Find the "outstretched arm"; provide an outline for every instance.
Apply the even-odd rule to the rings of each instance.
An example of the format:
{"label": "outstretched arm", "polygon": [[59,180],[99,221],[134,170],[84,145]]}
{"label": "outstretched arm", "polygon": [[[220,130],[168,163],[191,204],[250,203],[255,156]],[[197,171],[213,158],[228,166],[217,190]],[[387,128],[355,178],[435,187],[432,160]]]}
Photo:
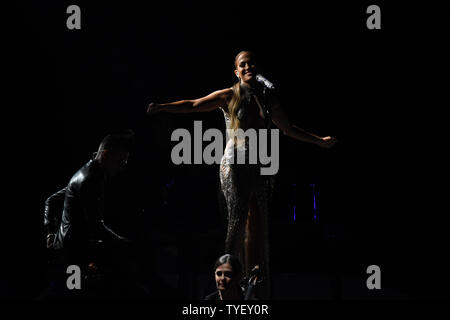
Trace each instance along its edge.
{"label": "outstretched arm", "polygon": [[311,143],[315,144],[321,147],[328,148],[332,147],[336,143],[336,139],[330,136],[322,137],[316,135],[308,132],[296,126],[291,124],[286,114],[279,104],[277,103],[273,110],[272,115],[272,119],[275,124],[284,134],[293,138],[304,142]]}
{"label": "outstretched arm", "polygon": [[174,102],[162,104],[152,103],[148,106],[147,112],[148,116],[158,112],[181,113],[202,112],[212,111],[220,107],[226,107],[229,99],[232,94],[232,88],[227,89],[219,90],[212,93],[204,97],[198,99],[190,100],[182,100]]}

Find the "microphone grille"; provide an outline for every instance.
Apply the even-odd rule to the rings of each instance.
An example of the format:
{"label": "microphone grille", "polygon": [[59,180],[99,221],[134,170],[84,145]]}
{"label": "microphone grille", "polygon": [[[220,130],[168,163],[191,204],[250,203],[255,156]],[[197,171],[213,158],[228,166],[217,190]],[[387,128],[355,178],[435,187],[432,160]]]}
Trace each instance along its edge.
{"label": "microphone grille", "polygon": [[270,89],[274,89],[275,88],[273,84],[268,80],[261,75],[262,74],[257,74],[256,76],[256,80],[259,82],[263,83],[266,87]]}

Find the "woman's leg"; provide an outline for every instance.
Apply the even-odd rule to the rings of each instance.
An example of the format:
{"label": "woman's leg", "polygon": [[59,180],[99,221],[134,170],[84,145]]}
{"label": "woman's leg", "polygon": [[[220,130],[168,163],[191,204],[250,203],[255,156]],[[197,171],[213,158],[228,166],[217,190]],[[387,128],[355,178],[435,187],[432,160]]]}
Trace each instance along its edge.
{"label": "woman's leg", "polygon": [[273,184],[273,177],[265,176],[260,176],[256,179],[257,183],[255,185],[254,192],[250,202],[250,211],[248,221],[248,243],[247,247],[248,255],[248,268],[251,270],[255,265],[259,265],[260,269],[260,274],[262,278],[263,282],[259,287],[258,292],[258,297],[261,299],[269,299],[271,287],[270,279],[269,256],[269,207]]}
{"label": "woman's leg", "polygon": [[229,162],[223,159],[220,168],[220,177],[222,190],[226,201],[228,213],[228,226],[225,244],[225,253],[229,253],[241,258],[244,241],[245,224],[246,224],[248,212],[248,202],[250,193],[249,178],[249,174],[245,167],[241,165],[230,165]]}
{"label": "woman's leg", "polygon": [[260,237],[261,232],[260,215],[257,204],[256,197],[252,195],[249,202],[249,208],[248,215],[246,223],[245,236],[245,249],[244,247],[245,254],[244,272],[248,275],[253,267],[257,265],[262,266],[262,245]]}

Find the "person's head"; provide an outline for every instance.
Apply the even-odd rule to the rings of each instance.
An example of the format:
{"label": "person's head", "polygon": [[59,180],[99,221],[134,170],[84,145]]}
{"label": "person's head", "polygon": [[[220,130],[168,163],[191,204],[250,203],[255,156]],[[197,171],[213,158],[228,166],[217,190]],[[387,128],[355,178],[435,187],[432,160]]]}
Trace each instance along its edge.
{"label": "person's head", "polygon": [[129,152],[133,139],[135,133],[131,130],[125,130],[125,131],[113,134],[109,134],[103,138],[101,142],[95,158],[101,163],[105,171],[106,175],[110,176],[114,176],[118,173],[124,168],[128,161],[129,156]]}
{"label": "person's head", "polygon": [[241,91],[241,85],[252,86],[256,85],[256,81],[257,69],[255,59],[255,55],[250,51],[245,50],[238,53],[235,57],[234,62],[235,68],[234,72],[239,81],[233,86],[233,95],[228,105],[229,115],[230,113],[230,119],[231,129],[235,130],[240,127],[240,123],[237,117],[237,112],[243,99]]}
{"label": "person's head", "polygon": [[238,288],[241,277],[242,268],[239,260],[235,257],[229,254],[225,254],[219,258],[216,262],[214,266],[215,274],[215,278],[217,289],[222,292],[229,290],[233,288]]}
{"label": "person's head", "polygon": [[234,65],[235,63],[235,68],[234,72],[236,76],[239,80],[240,84],[251,86],[255,84],[255,79],[257,70],[255,58],[254,54],[250,51],[245,50],[238,53],[235,58]]}

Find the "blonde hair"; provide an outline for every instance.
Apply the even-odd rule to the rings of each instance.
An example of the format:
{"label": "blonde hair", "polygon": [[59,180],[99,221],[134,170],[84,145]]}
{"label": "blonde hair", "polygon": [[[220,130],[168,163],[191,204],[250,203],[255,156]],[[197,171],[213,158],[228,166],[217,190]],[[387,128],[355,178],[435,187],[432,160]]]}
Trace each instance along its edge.
{"label": "blonde hair", "polygon": [[240,122],[238,118],[237,117],[237,112],[240,106],[242,99],[240,84],[240,82],[235,83],[232,88],[233,90],[233,95],[228,105],[228,108],[230,120],[230,129],[235,130],[237,130],[240,126]]}
{"label": "blonde hair", "polygon": [[[238,82],[234,84],[232,88],[233,92],[233,96],[228,105],[228,109],[230,118],[230,126],[232,130],[237,130],[240,126],[240,122],[238,118],[237,117],[237,113],[241,104],[243,98],[241,92],[240,81],[238,81]],[[250,51],[245,50],[240,52],[235,56],[234,65],[235,63],[235,69],[237,66],[237,61],[239,57],[240,56],[245,53],[252,55],[254,54]]]}

